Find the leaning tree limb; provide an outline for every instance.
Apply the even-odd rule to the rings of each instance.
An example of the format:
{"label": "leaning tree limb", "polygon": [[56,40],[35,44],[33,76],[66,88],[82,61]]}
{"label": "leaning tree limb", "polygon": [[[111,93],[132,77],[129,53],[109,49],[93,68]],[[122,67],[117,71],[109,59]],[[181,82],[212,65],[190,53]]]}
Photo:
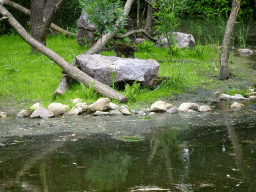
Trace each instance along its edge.
{"label": "leaning tree limb", "polygon": [[[30,10],[12,1],[8,0],[0,0],[0,4],[4,5],[8,5],[20,11],[25,14],[30,15]],[[59,33],[65,34],[67,36],[76,37],[76,34],[65,30],[56,25],[52,23],[51,22],[50,28],[53,30],[58,32]],[[45,19],[44,20],[45,22]]]}
{"label": "leaning tree limb", "polygon": [[122,35],[116,35],[115,38],[122,39],[123,39],[129,36],[130,35],[137,33],[142,33],[146,36],[153,41],[157,41],[158,39],[154,37],[153,37],[149,34],[143,29],[138,29],[140,30],[133,30],[126,33]]}
{"label": "leaning tree limb", "polygon": [[35,47],[36,49],[48,57],[52,60],[60,67],[73,79],[77,80],[77,81],[82,83],[86,86],[89,87],[91,82],[93,82],[92,84],[92,88],[96,91],[104,96],[116,99],[120,102],[126,102],[128,99],[121,94],[110,87],[92,78],[77,68],[67,63],[64,59],[54,52],[42,44],[37,41],[29,35],[23,27],[17,21],[11,14],[8,10],[7,10],[0,4],[0,14],[8,18],[7,20],[10,24],[23,39],[25,41],[31,46]]}

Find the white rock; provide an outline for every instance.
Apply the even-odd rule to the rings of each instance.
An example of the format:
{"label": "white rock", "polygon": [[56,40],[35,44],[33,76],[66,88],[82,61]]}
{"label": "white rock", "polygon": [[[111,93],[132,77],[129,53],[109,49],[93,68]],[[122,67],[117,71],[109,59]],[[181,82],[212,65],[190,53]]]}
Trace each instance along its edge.
{"label": "white rock", "polygon": [[118,110],[111,110],[110,113],[110,115],[122,115],[122,113]]}
{"label": "white rock", "polygon": [[118,110],[119,108],[119,106],[118,105],[111,102],[109,104],[109,108],[112,110]]}
{"label": "white rock", "polygon": [[187,112],[188,113],[195,113],[196,111],[192,109],[188,109]]}
{"label": "white rock", "polygon": [[151,112],[147,115],[152,116],[157,114],[155,112]]}
{"label": "white rock", "polygon": [[248,98],[251,100],[252,100],[256,99],[256,95],[253,95]]}
{"label": "white rock", "polygon": [[18,118],[29,117],[30,116],[30,112],[26,110],[21,110],[17,115],[16,117]]}
{"label": "white rock", "polygon": [[167,113],[171,114],[178,113],[178,109],[175,107],[170,108],[167,112]]}
{"label": "white rock", "polygon": [[48,106],[48,110],[52,112],[54,115],[55,116],[63,114],[66,112],[67,112],[67,110],[69,106],[70,105],[64,105],[60,103],[52,103]]}
{"label": "white rock", "polygon": [[239,54],[242,56],[249,56],[253,54],[253,51],[249,49],[238,49]]}
{"label": "white rock", "polygon": [[109,109],[109,105],[110,101],[109,98],[99,98],[97,101],[90,105],[89,104],[89,109],[92,111],[104,111],[108,109]]}
{"label": "white rock", "polygon": [[69,101],[73,103],[78,103],[84,101],[82,99],[78,98],[74,99]]}
{"label": "white rock", "polygon": [[30,118],[39,118],[37,117],[45,118],[49,118],[54,116],[54,114],[43,107],[41,107],[37,109],[31,114]]}
{"label": "white rock", "polygon": [[5,112],[0,112],[0,118],[7,118],[7,116]]}
{"label": "white rock", "polygon": [[184,112],[188,112],[189,109],[196,111],[198,111],[199,105],[196,103],[182,103],[178,109],[180,111]]}
{"label": "white rock", "polygon": [[165,112],[169,109],[173,107],[173,105],[164,101],[158,101],[154,103],[153,103],[150,108],[150,111],[153,112]]}
{"label": "white rock", "polygon": [[66,115],[77,115],[82,112],[81,111],[81,110],[75,107],[73,107],[73,108],[65,113],[63,114]]}
{"label": "white rock", "polygon": [[199,110],[197,111],[204,112],[212,111],[211,107],[206,105],[205,106],[201,106],[197,109]]}
{"label": "white rock", "polygon": [[85,102],[83,103],[78,103],[74,106],[78,109],[79,109],[79,113],[82,113],[87,111],[88,110],[88,106]]}
{"label": "white rock", "polygon": [[234,96],[230,96],[230,99],[235,100],[248,100],[250,99],[246,98],[240,94],[235,94]]}
{"label": "white rock", "polygon": [[131,115],[131,114],[127,108],[125,108],[127,107],[123,105],[119,107],[119,110],[122,114],[127,115]]}
{"label": "white rock", "polygon": [[227,94],[221,94],[218,98],[218,99],[223,100],[229,100],[231,96]]}
{"label": "white rock", "polygon": [[243,106],[244,108],[244,104],[236,102],[234,102],[231,106],[231,108],[233,111],[237,111],[241,109]]}
{"label": "white rock", "polygon": [[97,111],[96,112],[92,114],[95,116],[100,116],[109,115],[110,113],[109,112]]}

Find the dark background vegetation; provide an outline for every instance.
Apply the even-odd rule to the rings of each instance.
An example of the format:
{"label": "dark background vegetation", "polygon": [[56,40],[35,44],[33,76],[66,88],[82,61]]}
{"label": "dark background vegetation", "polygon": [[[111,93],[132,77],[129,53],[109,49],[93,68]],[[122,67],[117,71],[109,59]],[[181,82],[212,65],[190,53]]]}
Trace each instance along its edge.
{"label": "dark background vegetation", "polygon": [[[182,18],[196,17],[214,15],[221,15],[227,18],[231,10],[232,0],[207,0],[203,1],[193,0],[186,0],[184,5],[186,5],[184,11],[178,15]],[[72,31],[76,31],[76,23],[81,13],[81,9],[79,6],[78,0],[67,0],[60,11],[57,15],[55,19],[54,23],[65,29]],[[238,18],[240,20],[246,21],[248,22],[256,19],[256,9],[255,5],[256,0],[248,0],[246,1],[242,1],[241,6],[240,12]],[[11,13],[26,29],[28,28],[27,21],[29,20],[29,16],[24,14],[17,10],[11,7],[7,6],[6,7]],[[7,21],[0,21],[0,34],[6,34],[14,32],[12,28]],[[29,9],[30,5],[30,0],[15,0],[13,1]],[[130,13],[131,17],[136,16],[137,7],[137,1],[135,0]],[[144,0],[141,0],[141,12],[142,12],[146,4]]]}

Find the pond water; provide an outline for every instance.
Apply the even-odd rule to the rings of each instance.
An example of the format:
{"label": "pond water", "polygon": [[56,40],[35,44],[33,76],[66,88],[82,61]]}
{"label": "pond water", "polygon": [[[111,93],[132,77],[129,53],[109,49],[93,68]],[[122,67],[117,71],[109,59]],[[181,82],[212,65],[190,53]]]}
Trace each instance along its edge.
{"label": "pond water", "polygon": [[126,117],[93,117],[83,116],[66,118],[25,120],[21,119],[0,119],[0,191],[84,191],[240,191],[256,191],[256,105],[252,104],[241,112],[228,111],[224,113],[218,112],[217,107],[214,113],[199,113],[187,114],[183,113],[171,115],[164,114],[158,115],[153,118],[132,116]]}

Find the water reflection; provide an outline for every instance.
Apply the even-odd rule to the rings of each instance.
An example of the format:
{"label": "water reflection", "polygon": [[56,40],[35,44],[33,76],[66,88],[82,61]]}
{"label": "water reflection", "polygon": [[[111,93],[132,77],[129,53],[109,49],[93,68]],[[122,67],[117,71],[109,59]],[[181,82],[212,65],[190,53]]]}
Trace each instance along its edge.
{"label": "water reflection", "polygon": [[0,151],[0,191],[99,191],[142,191],[162,191],[166,190],[173,191],[256,191],[256,185],[256,160],[255,156],[256,142],[255,136],[256,132],[255,123],[251,124],[249,129],[242,124],[233,125],[231,119],[227,118],[226,125],[221,127],[203,126],[196,129],[181,129],[180,127],[160,126],[150,133],[145,134],[143,140],[124,140],[113,139],[110,135],[102,134],[87,135],[68,133],[34,136],[6,137],[0,139],[1,146]]}

